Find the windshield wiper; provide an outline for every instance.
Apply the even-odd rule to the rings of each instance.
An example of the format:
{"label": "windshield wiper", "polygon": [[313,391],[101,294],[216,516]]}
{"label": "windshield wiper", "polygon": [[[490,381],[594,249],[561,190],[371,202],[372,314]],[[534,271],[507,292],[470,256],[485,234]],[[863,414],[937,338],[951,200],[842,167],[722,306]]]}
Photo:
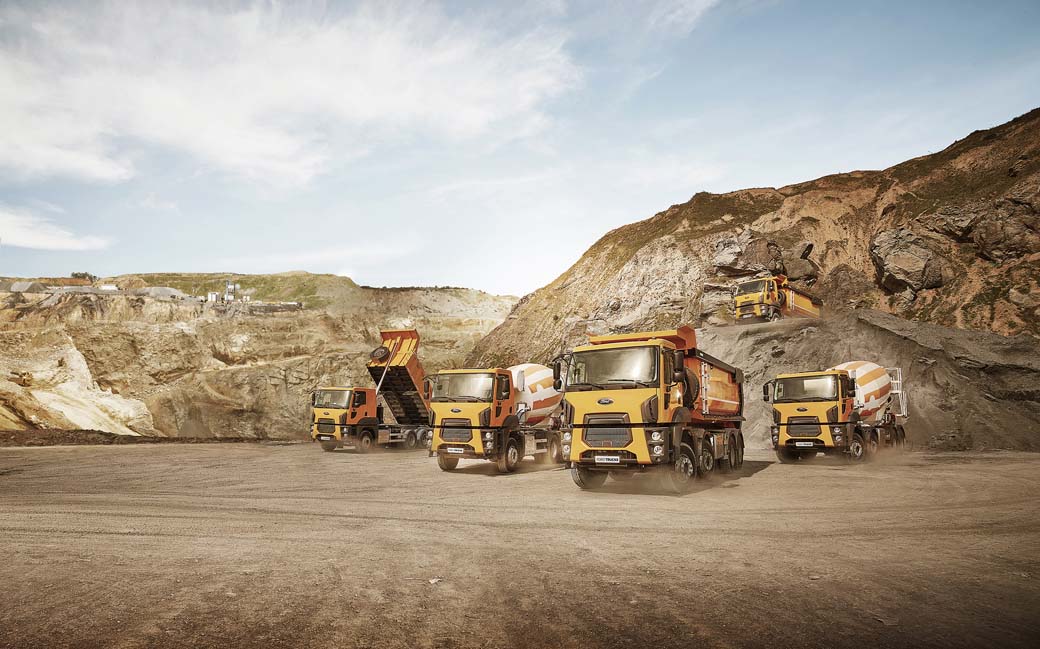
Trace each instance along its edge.
{"label": "windshield wiper", "polygon": [[480,398],[468,395],[452,395],[449,399],[454,401],[467,402],[481,402],[482,400]]}
{"label": "windshield wiper", "polygon": [[573,383],[569,383],[566,387],[583,386],[588,386],[597,389],[605,389],[605,386],[596,383],[586,382],[577,382]]}

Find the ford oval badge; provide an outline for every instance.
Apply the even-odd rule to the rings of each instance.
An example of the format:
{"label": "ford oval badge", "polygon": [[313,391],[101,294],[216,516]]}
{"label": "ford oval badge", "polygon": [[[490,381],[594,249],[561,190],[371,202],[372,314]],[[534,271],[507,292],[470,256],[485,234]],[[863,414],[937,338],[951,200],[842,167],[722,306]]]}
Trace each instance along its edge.
{"label": "ford oval badge", "polygon": [[808,409],[804,407],[800,407],[796,409],[799,412],[807,412],[808,410]]}
{"label": "ford oval badge", "polygon": [[614,403],[612,399],[608,397],[606,397],[599,399],[597,403],[603,405],[609,405]]}
{"label": "ford oval badge", "polygon": [[451,411],[453,413],[461,413],[461,409],[459,408],[452,408]]}

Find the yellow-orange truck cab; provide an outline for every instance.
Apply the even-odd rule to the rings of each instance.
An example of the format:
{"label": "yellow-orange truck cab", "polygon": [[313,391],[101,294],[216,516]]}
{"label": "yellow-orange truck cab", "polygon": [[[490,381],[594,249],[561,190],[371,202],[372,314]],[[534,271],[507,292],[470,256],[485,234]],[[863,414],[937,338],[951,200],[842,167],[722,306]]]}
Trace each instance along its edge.
{"label": "yellow-orange truck cab", "polygon": [[693,479],[705,476],[717,468],[736,469],[742,466],[744,443],[741,427],[743,420],[742,371],[697,349],[694,329],[685,326],[680,329],[594,337],[589,342],[556,360],[553,370],[559,385],[565,392],[562,415],[563,451],[575,483],[584,490],[601,486],[609,475],[619,480],[641,471],[657,469],[666,487],[679,493],[689,488]]}
{"label": "yellow-orange truck cab", "polygon": [[[327,386],[319,388],[312,393],[312,410],[311,433],[312,439],[321,443],[323,450],[332,451],[345,445],[352,445],[360,452],[367,452],[375,446],[397,446],[413,449],[429,440],[429,408],[421,390],[425,375],[416,353],[419,340],[418,332],[411,330],[389,330],[381,332],[382,345],[373,351],[367,366],[376,388]],[[389,409],[394,421],[389,421],[383,405],[378,402],[380,396]]]}
{"label": "yellow-orange truck cab", "polygon": [[513,472],[525,456],[531,455],[541,462],[554,461],[560,447],[559,432],[546,427],[528,427],[523,424],[527,405],[517,400],[517,395],[523,386],[514,385],[514,376],[508,369],[498,368],[442,370],[428,379],[426,390],[432,412],[433,437],[429,455],[436,456],[440,469],[447,471],[455,470],[460,459],[477,459],[493,461],[501,472]]}
{"label": "yellow-orange truck cab", "polygon": [[738,284],[735,290],[733,304],[735,318],[738,322],[771,321],[786,317],[798,317],[819,318],[821,303],[819,299],[804,292],[791,285],[786,276],[776,275],[771,277],[753,279]]}
{"label": "yellow-orange truck cab", "polygon": [[[809,458],[821,453],[845,456],[848,460],[856,462],[866,459],[883,446],[903,446],[906,440],[905,432],[896,417],[906,418],[906,400],[902,385],[902,374],[900,370],[871,365],[872,373],[857,377],[844,369],[833,368],[823,371],[781,374],[763,386],[763,399],[772,403],[771,441],[780,463],[790,463]],[[871,381],[883,384],[883,392],[866,394],[861,393]]]}

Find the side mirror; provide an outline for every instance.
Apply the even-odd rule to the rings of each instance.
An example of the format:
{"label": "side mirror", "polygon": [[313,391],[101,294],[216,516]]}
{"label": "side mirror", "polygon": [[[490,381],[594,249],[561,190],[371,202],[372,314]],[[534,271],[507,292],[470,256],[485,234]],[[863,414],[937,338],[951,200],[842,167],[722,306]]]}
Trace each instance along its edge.
{"label": "side mirror", "polygon": [[553,364],[553,375],[554,381],[560,381],[562,374],[562,361],[556,360]]}
{"label": "side mirror", "polygon": [[675,350],[673,353],[674,367],[672,383],[679,383],[683,381],[685,374],[685,354],[683,350]]}
{"label": "side mirror", "polygon": [[431,399],[432,391],[432,384],[429,378],[423,379],[422,392],[424,400],[428,401]]}
{"label": "side mirror", "polygon": [[771,401],[771,393],[773,384],[770,380],[770,382],[766,382],[763,386],[763,399],[766,403]]}
{"label": "side mirror", "polygon": [[559,392],[563,392],[563,383],[562,379],[555,378],[553,382],[553,387],[555,391]]}
{"label": "side mirror", "polygon": [[311,392],[310,397],[310,403],[313,408],[316,404],[317,396],[317,392]]}

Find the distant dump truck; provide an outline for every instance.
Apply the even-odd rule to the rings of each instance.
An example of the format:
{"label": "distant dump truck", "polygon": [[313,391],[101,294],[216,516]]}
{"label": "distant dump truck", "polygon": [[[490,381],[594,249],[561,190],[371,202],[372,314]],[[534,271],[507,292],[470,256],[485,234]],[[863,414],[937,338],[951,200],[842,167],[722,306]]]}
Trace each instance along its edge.
{"label": "distant dump truck", "polygon": [[639,472],[656,471],[667,489],[681,493],[691,488],[694,478],[706,476],[716,469],[731,470],[741,467],[744,458],[742,371],[698,349],[694,329],[685,326],[680,329],[593,337],[586,346],[579,347],[555,361],[554,372],[558,388],[565,390],[562,414],[563,450],[573,480],[581,489],[594,489],[603,485],[608,476],[621,480]]}
{"label": "distant dump truck", "polygon": [[[412,449],[425,444],[430,434],[428,403],[421,392],[425,375],[417,355],[419,336],[415,330],[389,330],[381,332],[382,345],[372,352],[367,367],[376,387],[321,387],[312,394],[312,415],[311,436],[327,451],[333,451],[345,445],[352,445],[360,452],[365,453],[377,446],[396,446]],[[378,401],[380,396],[393,415],[394,423],[386,421],[384,407]]]}
{"label": "distant dump truck", "polygon": [[444,370],[431,377],[426,383],[426,395],[431,403],[433,434],[430,455],[436,456],[439,467],[445,471],[455,470],[461,458],[493,461],[501,473],[514,472],[524,457],[532,456],[540,463],[562,462],[562,444],[559,431],[549,428],[547,415],[558,407],[562,396],[553,388],[552,371],[547,367],[535,364],[525,364],[505,369],[500,368]]}
{"label": "distant dump truck", "polygon": [[737,285],[733,300],[734,317],[738,323],[758,321],[772,321],[788,317],[796,317],[819,318],[822,302],[817,298],[791,285],[787,277],[779,274],[771,277],[755,279],[743,282]]}
{"label": "distant dump truck", "polygon": [[842,455],[852,462],[862,461],[885,447],[903,448],[907,442],[903,424],[907,417],[907,394],[904,388],[902,372],[899,368],[884,368],[869,361],[853,361],[822,371],[779,375],[763,386],[763,398],[773,404],[772,444],[780,462],[791,463],[823,453],[830,455]]}

